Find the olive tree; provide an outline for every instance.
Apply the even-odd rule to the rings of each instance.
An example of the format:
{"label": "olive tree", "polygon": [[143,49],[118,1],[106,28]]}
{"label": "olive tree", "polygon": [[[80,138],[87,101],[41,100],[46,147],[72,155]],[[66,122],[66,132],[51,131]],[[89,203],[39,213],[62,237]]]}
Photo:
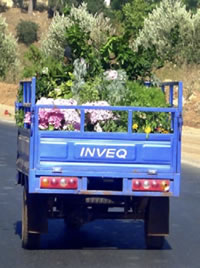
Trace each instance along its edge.
{"label": "olive tree", "polygon": [[106,42],[109,36],[113,35],[115,33],[115,29],[110,22],[109,18],[104,17],[103,13],[96,14],[94,15],[90,13],[87,8],[87,4],[84,3],[77,7],[72,6],[70,12],[67,16],[56,14],[53,19],[47,34],[43,39],[41,44],[41,48],[44,55],[53,57],[59,60],[63,59],[64,53],[64,49],[67,42],[65,34],[66,34],[66,29],[69,29],[72,25],[77,24],[79,25],[80,29],[84,32],[89,34],[89,38],[88,42],[91,42],[96,49],[99,49],[102,43]]}
{"label": "olive tree", "polygon": [[0,78],[5,78],[8,71],[14,70],[16,67],[18,63],[17,56],[17,44],[16,40],[12,35],[7,33],[7,25],[4,18],[0,15],[0,59]]}
{"label": "olive tree", "polygon": [[136,49],[140,46],[147,48],[155,48],[159,56],[166,60],[172,61],[178,58],[183,59],[187,56],[188,48],[191,47],[193,40],[194,27],[193,26],[193,18],[190,12],[185,9],[187,8],[183,4],[181,0],[162,0],[160,4],[152,11],[144,21],[144,26],[142,30],[140,30],[139,34],[136,40],[133,45],[134,49]]}

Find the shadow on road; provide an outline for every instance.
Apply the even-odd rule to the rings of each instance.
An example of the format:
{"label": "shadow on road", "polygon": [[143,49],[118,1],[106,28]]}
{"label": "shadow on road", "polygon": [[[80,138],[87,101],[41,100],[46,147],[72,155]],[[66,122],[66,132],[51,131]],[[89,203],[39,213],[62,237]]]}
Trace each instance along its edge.
{"label": "shadow on road", "polygon": [[[144,226],[142,221],[133,221],[111,220],[99,220],[86,224],[79,230],[69,230],[65,225],[63,220],[49,220],[49,230],[47,234],[41,234],[41,243],[40,249],[54,250],[58,249],[75,249],[82,250],[86,249],[95,250],[128,250],[132,249],[137,250],[145,250],[144,230]],[[15,222],[15,233],[21,240],[21,221]],[[171,248],[169,244],[166,239],[163,250],[170,250]]]}

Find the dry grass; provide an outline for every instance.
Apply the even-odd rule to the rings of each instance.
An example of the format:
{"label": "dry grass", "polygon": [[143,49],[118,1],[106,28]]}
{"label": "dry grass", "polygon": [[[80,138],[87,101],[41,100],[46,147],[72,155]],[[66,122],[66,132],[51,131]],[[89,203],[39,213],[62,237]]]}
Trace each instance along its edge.
{"label": "dry grass", "polygon": [[157,77],[161,80],[164,81],[164,80],[181,81],[183,82],[184,90],[183,88],[184,97],[186,101],[189,100],[193,93],[193,92],[200,91],[200,66],[196,65],[183,65],[179,66],[170,64],[167,64],[166,66],[156,72]]}
{"label": "dry grass", "polygon": [[[18,8],[10,8],[4,12],[0,13],[6,20],[6,22],[8,26],[8,32],[12,33],[12,35],[16,37],[16,27],[20,21],[21,20],[29,20],[34,22],[38,24],[39,25],[39,29],[38,33],[39,41],[34,43],[36,46],[40,46],[40,41],[43,37],[47,31],[51,21],[52,20],[48,18],[47,10],[42,12],[36,11],[31,15],[30,15],[26,12],[25,11]],[[14,79],[19,80],[21,77],[20,71],[21,72],[24,61],[24,55],[28,49],[28,47],[22,43],[18,43],[19,59],[21,64],[19,67],[18,73],[16,78]],[[8,75],[6,81],[12,83],[14,78],[14,77]]]}
{"label": "dry grass", "polygon": [[40,28],[39,29],[39,38],[41,38],[44,33],[48,30],[49,25],[51,21],[48,17],[47,11],[40,12],[38,11],[33,12],[32,16],[18,8],[11,8],[6,11],[7,12],[2,12],[1,14],[6,20],[7,25],[8,23],[8,31],[12,33],[15,37],[16,35],[16,27],[20,20],[30,20],[38,24]]}

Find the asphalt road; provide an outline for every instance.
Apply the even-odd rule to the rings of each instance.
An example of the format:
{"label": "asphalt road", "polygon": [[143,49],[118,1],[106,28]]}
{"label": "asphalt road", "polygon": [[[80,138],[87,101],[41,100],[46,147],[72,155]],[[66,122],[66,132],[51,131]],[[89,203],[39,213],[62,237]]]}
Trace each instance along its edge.
{"label": "asphalt road", "polygon": [[88,268],[126,267],[165,268],[194,268],[200,268],[200,169],[187,165],[182,165],[182,182],[181,197],[171,199],[171,217],[170,221],[171,230],[170,235],[166,240],[165,246],[163,250],[146,250],[143,235],[143,222],[138,222],[113,220],[105,221],[98,221],[87,224],[81,228],[79,232],[73,233],[69,233],[61,220],[49,221],[49,233],[42,236],[41,243],[41,249],[36,251],[24,250],[21,247],[21,210],[22,188],[15,184],[16,134],[16,130],[13,124],[0,123],[0,209],[1,213],[0,220],[0,268],[9,268],[13,267],[28,268],[42,267],[43,268],[59,268],[63,267]]}

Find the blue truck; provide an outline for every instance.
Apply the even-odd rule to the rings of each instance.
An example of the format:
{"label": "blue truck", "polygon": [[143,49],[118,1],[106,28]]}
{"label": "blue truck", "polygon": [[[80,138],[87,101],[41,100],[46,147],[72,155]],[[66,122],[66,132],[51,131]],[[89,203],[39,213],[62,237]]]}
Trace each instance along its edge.
{"label": "blue truck", "polygon": [[[19,82],[23,92],[23,101],[16,103],[16,109],[31,113],[31,126],[18,127],[17,148],[17,183],[23,186],[22,229],[22,247],[29,249],[38,248],[40,244],[40,234],[48,231],[48,219],[62,218],[69,228],[79,228],[83,224],[98,219],[123,219],[144,220],[144,230],[146,247],[159,249],[163,247],[165,236],[169,235],[169,197],[180,195],[181,151],[182,107],[182,82],[169,82],[159,85],[165,93],[169,101],[169,106],[165,108],[151,107],[117,107],[111,106],[103,107],[77,106],[73,108],[79,111],[81,120],[80,125],[80,131],[52,131],[42,130],[38,128],[39,121],[38,117],[39,109],[52,107],[48,105],[36,105],[36,77],[31,80]],[[86,131],[84,126],[86,110],[91,109],[96,109],[128,112],[127,132],[96,132]],[[133,115],[135,111],[170,113],[172,131],[168,133],[133,133],[132,127],[133,123]],[[57,106],[61,109],[72,109],[72,106]],[[173,104],[175,91],[178,105]],[[147,87],[151,85],[146,83]]]}

